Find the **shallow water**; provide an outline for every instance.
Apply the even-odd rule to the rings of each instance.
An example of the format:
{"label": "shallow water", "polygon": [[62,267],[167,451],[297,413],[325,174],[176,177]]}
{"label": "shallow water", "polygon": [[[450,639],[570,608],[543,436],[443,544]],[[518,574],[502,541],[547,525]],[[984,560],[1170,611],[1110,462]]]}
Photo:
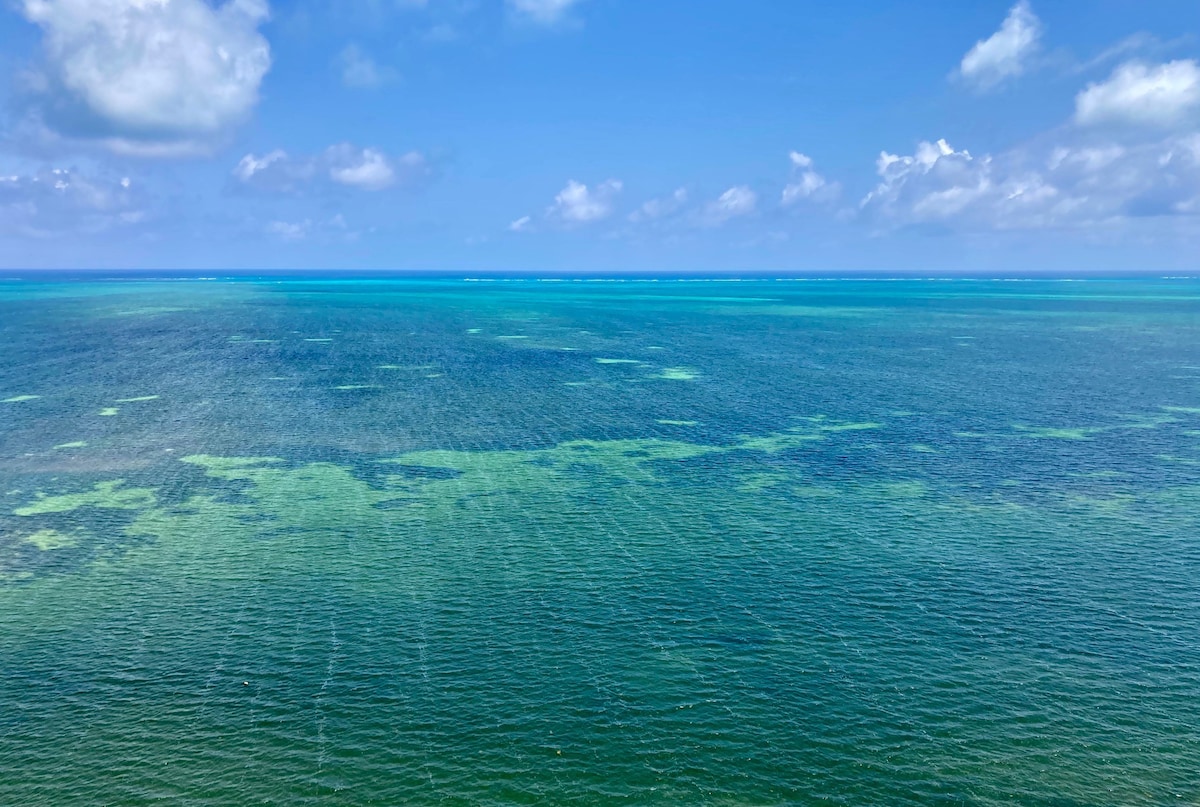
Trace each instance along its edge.
{"label": "shallow water", "polygon": [[1200,804],[1200,281],[588,283],[277,280],[40,283],[25,278],[0,287],[0,804],[515,804]]}

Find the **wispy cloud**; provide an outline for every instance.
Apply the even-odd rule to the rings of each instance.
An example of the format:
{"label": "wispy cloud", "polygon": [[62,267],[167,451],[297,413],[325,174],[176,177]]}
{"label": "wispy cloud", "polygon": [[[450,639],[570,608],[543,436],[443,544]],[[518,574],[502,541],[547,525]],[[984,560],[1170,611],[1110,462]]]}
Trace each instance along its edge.
{"label": "wispy cloud", "polygon": [[129,178],[87,174],[74,170],[55,168],[32,173],[0,176],[0,232],[38,238],[50,238],[70,234],[99,232],[141,224],[147,219],[148,200],[140,185]]}
{"label": "wispy cloud", "polygon": [[244,156],[231,173],[238,188],[265,193],[295,194],[318,186],[339,186],[365,191],[381,191],[397,185],[409,184],[430,174],[431,169],[425,156],[415,151],[393,158],[377,148],[365,148],[343,143],[328,148],[319,155],[294,157],[282,150],[276,150],[261,156],[252,153]]}
{"label": "wispy cloud", "polygon": [[718,226],[727,222],[732,219],[748,216],[757,210],[758,196],[751,188],[745,185],[730,187],[716,199],[706,206],[704,217],[706,223],[713,226]]}
{"label": "wispy cloud", "polygon": [[344,85],[351,88],[366,89],[375,88],[397,80],[399,76],[395,68],[379,65],[373,57],[356,44],[350,44],[339,54],[336,64]]}
{"label": "wispy cloud", "polygon": [[1087,126],[1112,123],[1137,126],[1168,127],[1197,122],[1200,111],[1200,67],[1195,60],[1177,60],[1165,64],[1151,65],[1135,60],[1119,66],[1106,81],[1091,84],[1076,96],[1075,122]]}
{"label": "wispy cloud", "polygon": [[1009,12],[1001,27],[987,39],[978,41],[962,59],[958,71],[959,76],[977,89],[988,90],[1027,71],[1031,58],[1037,53],[1042,32],[1042,24],[1026,0],[1020,0]]}
{"label": "wispy cloud", "polygon": [[507,0],[507,4],[510,10],[520,18],[536,24],[551,25],[561,22],[572,8],[583,0]]}

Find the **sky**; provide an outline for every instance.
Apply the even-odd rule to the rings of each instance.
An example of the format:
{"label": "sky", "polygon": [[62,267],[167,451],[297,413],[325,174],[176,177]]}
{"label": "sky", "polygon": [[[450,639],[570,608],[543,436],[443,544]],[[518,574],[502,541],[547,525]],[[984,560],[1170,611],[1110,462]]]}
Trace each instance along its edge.
{"label": "sky", "polygon": [[1200,12],[1194,0],[1021,0],[1017,2],[698,0],[0,0],[0,267],[14,269],[370,269],[475,272],[1080,273],[1200,273]]}

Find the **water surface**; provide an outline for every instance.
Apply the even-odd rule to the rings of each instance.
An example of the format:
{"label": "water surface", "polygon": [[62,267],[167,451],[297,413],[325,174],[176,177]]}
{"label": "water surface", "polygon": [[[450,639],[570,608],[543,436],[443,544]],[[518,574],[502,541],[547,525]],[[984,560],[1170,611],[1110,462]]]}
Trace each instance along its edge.
{"label": "water surface", "polygon": [[1001,282],[968,281],[472,282],[427,279],[42,282],[27,277],[0,286],[0,804],[911,804],[1200,805],[1200,281]]}

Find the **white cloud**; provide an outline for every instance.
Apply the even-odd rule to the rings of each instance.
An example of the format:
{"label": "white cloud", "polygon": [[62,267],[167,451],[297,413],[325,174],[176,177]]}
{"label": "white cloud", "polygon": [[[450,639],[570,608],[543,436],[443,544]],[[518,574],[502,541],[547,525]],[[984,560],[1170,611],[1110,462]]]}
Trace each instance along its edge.
{"label": "white cloud", "polygon": [[1178,60],[1151,66],[1137,61],[1121,64],[1105,82],[1089,84],[1076,98],[1075,121],[1082,125],[1114,123],[1156,127],[1169,127],[1192,120],[1200,110],[1200,67],[1195,60]]}
{"label": "white cloud", "polygon": [[1021,150],[978,158],[950,146],[945,140],[920,144],[913,155],[899,156],[883,152],[877,163],[881,183],[862,200],[861,209],[866,216],[886,226],[933,225],[962,229],[1025,229],[1105,226],[1147,216],[1187,215],[1200,212],[1200,134],[1132,145],[1107,142],[1060,145],[1041,155]]}
{"label": "white cloud", "polygon": [[378,65],[371,56],[353,43],[344,49],[339,56],[337,63],[340,70],[343,84],[348,87],[365,89],[374,88],[393,81],[399,76],[393,68]]}
{"label": "white cloud", "polygon": [[331,148],[325,153],[329,164],[329,176],[335,183],[363,190],[374,191],[382,190],[394,184],[396,180],[396,171],[391,160],[381,152],[375,149],[368,148],[360,150],[346,143]]}
{"label": "white cloud", "polygon": [[555,198],[554,204],[547,210],[547,216],[564,222],[577,224],[593,222],[605,219],[611,215],[615,199],[624,186],[621,181],[611,179],[598,184],[594,189],[574,180],[569,181],[567,185]]}
{"label": "white cloud", "polygon": [[987,90],[1008,79],[1017,77],[1027,70],[1029,60],[1037,51],[1042,30],[1041,22],[1033,12],[1027,0],[1020,0],[1010,10],[1000,29],[985,40],[978,41],[962,59],[959,69],[959,75],[978,89]]}
{"label": "white cloud", "polygon": [[802,153],[793,151],[788,154],[793,173],[792,179],[785,187],[781,195],[781,205],[790,206],[802,200],[828,201],[836,197],[840,192],[840,186],[836,183],[830,183],[815,170],[813,159]]}
{"label": "white cloud", "polygon": [[668,196],[651,199],[645,202],[635,211],[629,215],[629,221],[636,222],[659,220],[673,215],[678,212],[687,204],[689,197],[688,191],[681,187]]}
{"label": "white cloud", "polygon": [[338,213],[327,219],[315,220],[308,218],[298,221],[274,220],[261,227],[265,234],[285,242],[315,241],[320,243],[351,242],[358,241],[364,233],[351,227],[343,214]]}
{"label": "white cloud", "polygon": [[428,162],[420,152],[410,152],[395,159],[375,148],[360,148],[347,143],[332,146],[317,156],[292,157],[280,149],[261,155],[245,154],[231,174],[240,187],[264,193],[297,193],[319,184],[336,185],[366,191],[380,191],[398,184],[406,184],[431,174]]}
{"label": "white cloud", "polygon": [[705,218],[709,224],[718,225],[731,219],[746,216],[755,212],[757,205],[757,194],[747,186],[742,185],[729,188],[717,199],[709,204],[705,210]]}
{"label": "white cloud", "polygon": [[248,115],[258,101],[259,86],[271,63],[269,44],[257,29],[269,14],[266,0],[230,0],[217,8],[202,0],[20,0],[20,11],[43,30],[44,72],[41,91],[34,100],[35,114],[49,131],[68,138],[100,142],[115,151],[132,154],[162,155],[206,150]]}
{"label": "white cloud", "polygon": [[561,21],[572,7],[581,0],[507,0],[508,7],[521,17],[535,23],[547,25],[551,25]]}
{"label": "white cloud", "polygon": [[46,238],[78,233],[92,233],[141,223],[147,216],[140,186],[127,177],[89,177],[78,171],[65,169],[48,169],[26,175],[0,176],[0,231],[33,237]]}
{"label": "white cloud", "polygon": [[512,232],[525,232],[530,229],[532,222],[532,218],[529,216],[523,216],[510,223],[508,230]]}

